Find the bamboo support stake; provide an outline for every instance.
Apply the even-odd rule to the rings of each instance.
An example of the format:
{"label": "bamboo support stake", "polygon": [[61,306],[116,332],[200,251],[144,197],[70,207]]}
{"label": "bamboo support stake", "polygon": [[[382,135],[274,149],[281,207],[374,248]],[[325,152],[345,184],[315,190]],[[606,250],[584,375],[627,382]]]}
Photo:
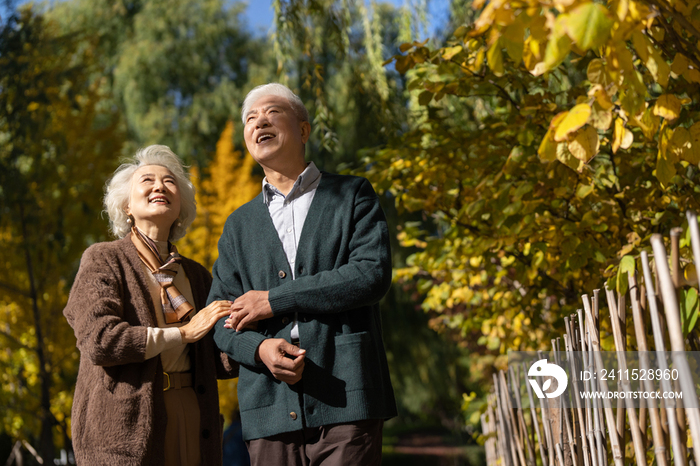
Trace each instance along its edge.
{"label": "bamboo support stake", "polygon": [[503,458],[503,452],[501,443],[498,435],[497,420],[497,415],[494,409],[495,398],[496,398],[494,394],[490,394],[489,397],[487,412],[489,419],[489,430],[495,436],[492,438],[493,442],[493,447],[495,450],[496,460],[497,464],[504,465],[505,461]]}
{"label": "bamboo support stake", "polygon": [[[598,455],[596,447],[595,435],[593,429],[593,412],[591,406],[591,399],[587,397],[585,401],[586,429],[587,436],[590,452],[591,462],[591,466],[598,466]],[[584,323],[583,312],[580,308],[577,312],[579,325],[579,332],[581,343],[582,364],[585,370],[589,370],[588,363],[589,362],[588,353],[586,342],[586,333],[584,330]],[[593,391],[590,388],[590,381],[584,380],[583,382],[585,391],[589,393]]]}
{"label": "bamboo support stake", "polygon": [[514,463],[518,465],[518,459],[521,466],[527,466],[526,464],[521,440],[518,435],[516,424],[513,413],[513,408],[510,395],[505,377],[504,371],[499,371],[499,373],[502,407],[509,431],[510,437],[515,447]]}
{"label": "bamboo support stake", "polygon": [[[569,335],[565,335],[565,343],[567,347],[567,351],[569,362],[573,388],[575,404],[576,414],[578,417],[578,424],[581,442],[576,442],[577,447],[581,447],[581,454],[576,457],[583,457],[583,462],[585,466],[590,466],[588,456],[588,448],[586,438],[584,431],[583,416],[579,391],[578,388],[578,381],[576,375],[576,367],[572,348],[569,342]],[[574,464],[579,465],[581,461],[575,461]]]}
{"label": "bamboo support stake", "polygon": [[[641,251],[641,258],[645,283],[648,299],[647,301],[651,316],[652,327],[659,368],[663,371],[668,369],[665,356],[665,346],[661,329],[660,322],[655,295],[648,258],[646,251]],[[674,464],[686,465],[686,463],[675,414],[675,409],[672,407],[665,407],[665,411],[667,419],[669,432],[674,459]],[[671,387],[670,382],[662,379],[661,383],[663,391],[671,392]],[[658,257],[656,259],[657,267],[659,262]]]}
{"label": "bamboo support stake", "polygon": [[574,436],[578,435],[576,443],[577,458],[583,458],[583,464],[580,459],[576,464],[580,465],[589,466],[588,451],[587,443],[583,427],[583,417],[577,373],[578,373],[574,351],[576,350],[575,327],[573,321],[575,316],[573,313],[570,318],[564,318],[567,334],[564,336],[565,340],[565,346],[570,367],[573,390],[574,408],[573,422],[572,426],[573,428]]}
{"label": "bamboo support stake", "polygon": [[[631,385],[628,379],[622,375],[627,373],[627,365],[626,356],[624,351],[625,347],[624,337],[619,318],[620,314],[615,303],[615,292],[606,288],[606,293],[608,300],[608,306],[611,317],[614,341],[617,351],[618,364],[620,377],[617,377],[621,387],[624,392],[631,392]],[[628,416],[637,466],[644,466],[646,463],[646,455],[637,415],[632,399],[625,397],[624,404]],[[624,409],[618,406],[618,410],[624,414]],[[624,416],[622,419],[622,431],[624,431]],[[624,300],[618,301],[624,305]],[[624,439],[623,435],[619,436]]]}
{"label": "bamboo support stake", "polygon": [[[683,393],[685,406],[692,408],[685,410],[693,443],[696,448],[693,448],[695,463],[700,464],[700,438],[700,409],[698,409],[698,400],[688,362],[685,353],[685,342],[680,321],[680,313],[675,290],[671,278],[666,257],[666,252],[661,236],[656,234],[651,237],[652,246],[656,260],[657,274],[660,281],[665,314],[673,353],[672,357],[675,365],[679,372],[680,383]],[[697,240],[700,242],[700,236]]]}
{"label": "bamboo support stake", "polygon": [[[578,465],[578,457],[576,451],[577,444],[575,440],[575,435],[573,430],[568,407],[565,407],[563,402],[564,397],[563,395],[558,398],[560,413],[559,411],[560,427],[560,442],[563,446],[563,438],[564,428],[565,426],[569,449],[573,464]],[[555,363],[563,368],[563,364],[560,358],[560,337],[555,340],[552,340],[555,358]],[[567,337],[565,334],[565,342]]]}
{"label": "bamboo support stake", "polygon": [[[605,458],[606,454],[605,444],[602,433],[600,418],[600,412],[598,408],[598,400],[594,397],[592,401],[593,425],[593,432],[595,440],[595,445],[597,453],[597,458],[599,465],[603,466],[606,462]],[[588,355],[588,365],[590,373],[597,373],[594,362],[593,350],[589,350]],[[596,377],[591,377],[590,382],[590,387],[591,393],[597,392],[596,381]],[[589,349],[591,346],[591,335],[592,331],[589,331],[587,335],[588,339]]]}
{"label": "bamboo support stake", "polygon": [[497,374],[493,374],[494,384],[496,394],[497,418],[498,422],[497,427],[498,436],[501,444],[502,453],[502,457],[505,461],[505,466],[516,466],[518,461],[516,460],[514,450],[511,446],[511,436],[509,430],[507,421],[504,413],[504,409],[499,378]]}
{"label": "bamboo support stake", "polygon": [[[680,270],[680,253],[679,248],[680,236],[682,232],[682,228],[677,227],[671,229],[670,233],[671,253],[671,279],[675,293],[682,286],[684,281]],[[687,443],[686,420],[685,411],[682,400],[676,400],[676,416],[682,443],[685,447]],[[673,381],[674,390],[680,390],[678,381]]]}
{"label": "bamboo support stake", "polygon": [[[545,466],[547,465],[546,457],[546,453],[541,432],[539,428],[539,424],[537,416],[536,409],[534,402],[534,398],[532,394],[532,388],[529,383],[525,384],[528,393],[528,397],[530,405],[531,416],[537,438],[540,454],[542,461],[542,465]],[[523,361],[523,368],[524,374],[527,374],[525,363]]]}
{"label": "bamboo support stake", "polygon": [[[640,355],[640,370],[643,371],[650,369],[650,363],[648,357],[648,349],[646,339],[646,333],[645,324],[638,297],[639,293],[635,276],[632,272],[628,277],[633,318],[638,351]],[[664,435],[662,428],[658,409],[654,401],[650,399],[648,400],[648,412],[651,425],[652,437],[656,462],[658,466],[668,466],[667,450],[665,446]],[[642,389],[647,392],[654,392],[652,382],[646,378],[641,383]],[[640,428],[645,429],[644,425],[641,421],[641,412],[640,414]]]}
{"label": "bamboo support stake", "polygon": [[[603,398],[604,413],[606,422],[608,429],[608,435],[612,451],[614,461],[616,466],[624,466],[624,456],[619,442],[619,438],[616,431],[616,422],[615,417],[610,400],[606,398]],[[590,336],[591,350],[594,357],[596,368],[596,375],[604,368],[599,346],[599,335],[593,328]],[[592,321],[591,307],[587,295],[582,295],[586,317]],[[607,381],[602,377],[595,381],[600,385],[602,392],[608,392]]]}
{"label": "bamboo support stake", "polygon": [[[613,316],[618,319],[618,325],[621,329],[621,341],[616,344],[616,351],[625,353],[626,349],[626,338],[625,334],[626,326],[626,310],[625,295],[620,293],[617,297],[616,316]],[[617,398],[617,411],[616,415],[617,425],[617,429],[620,440],[620,444],[624,447],[626,444],[625,413],[625,400]],[[622,386],[621,380],[618,376],[617,382],[618,386],[618,391]],[[607,296],[608,291],[607,286],[605,291]],[[611,313],[611,320],[613,317]]]}
{"label": "bamboo support stake", "polygon": [[527,425],[525,420],[520,391],[520,375],[519,366],[516,366],[516,371],[511,367],[509,367],[512,382],[511,385],[515,396],[518,416],[521,428],[524,438],[524,443],[526,447],[527,463],[530,466],[535,466],[534,445],[528,432]]}

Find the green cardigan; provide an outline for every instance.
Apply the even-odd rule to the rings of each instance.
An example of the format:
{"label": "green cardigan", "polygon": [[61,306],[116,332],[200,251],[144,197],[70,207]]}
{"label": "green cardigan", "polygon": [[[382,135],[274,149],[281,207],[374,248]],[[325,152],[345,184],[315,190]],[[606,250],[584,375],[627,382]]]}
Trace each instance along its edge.
{"label": "green cardigan", "polygon": [[[324,172],[304,224],[297,251],[294,281],[281,243],[261,194],[235,211],[227,220],[219,245],[219,256],[213,268],[213,282],[208,301],[234,299],[250,290],[268,290],[273,317],[259,322],[257,330],[234,331],[223,327],[225,318],[215,325],[215,340],[219,348],[241,364],[238,391],[244,439],[250,440],[311,427],[369,419],[387,419],[397,414],[383,342],[378,302],[387,292],[391,282],[391,262],[387,224],[376,195],[369,182],[364,178],[331,174]],[[255,362],[255,352],[260,343],[266,338],[283,338],[289,341],[295,312],[298,312],[300,347],[308,351],[301,383],[290,385],[274,379],[264,364]]]}

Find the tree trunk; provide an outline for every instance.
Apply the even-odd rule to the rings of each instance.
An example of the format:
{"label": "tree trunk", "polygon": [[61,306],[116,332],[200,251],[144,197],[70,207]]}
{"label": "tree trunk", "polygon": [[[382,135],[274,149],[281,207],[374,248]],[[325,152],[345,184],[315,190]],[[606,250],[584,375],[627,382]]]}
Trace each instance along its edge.
{"label": "tree trunk", "polygon": [[30,289],[30,294],[36,339],[36,351],[39,362],[39,370],[41,385],[41,428],[39,450],[41,456],[45,464],[52,464],[54,457],[54,448],[52,428],[54,423],[54,418],[50,410],[50,389],[51,381],[49,372],[47,370],[47,362],[43,342],[43,334],[39,310],[37,294],[29,246],[24,206],[20,201],[19,207],[24,251]]}

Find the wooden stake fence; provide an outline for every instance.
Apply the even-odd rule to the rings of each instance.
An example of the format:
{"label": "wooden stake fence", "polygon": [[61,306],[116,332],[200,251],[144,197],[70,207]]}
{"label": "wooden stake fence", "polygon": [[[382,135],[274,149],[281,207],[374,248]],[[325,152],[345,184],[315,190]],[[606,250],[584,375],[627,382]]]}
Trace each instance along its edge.
{"label": "wooden stake fence", "polygon": [[[639,369],[644,373],[659,369],[663,375],[669,371],[665,338],[670,342],[671,362],[678,376],[675,387],[672,380],[662,377],[658,380],[641,378],[639,391],[657,392],[656,381],[663,392],[683,392],[682,404],[677,408],[662,400],[662,406],[653,398],[641,399],[637,409],[630,397],[619,398],[615,407],[608,397],[580,397],[581,392],[609,392],[601,349],[599,290],[594,290],[592,299],[582,293],[582,309],[564,318],[563,351],[560,338],[552,339],[553,363],[569,370],[569,390],[573,393],[571,406],[565,403],[565,394],[556,399],[534,397],[531,383],[539,385],[545,393],[553,379],[527,373],[535,358],[494,375],[494,393],[489,396],[487,410],[481,417],[482,430],[485,436],[486,459],[488,466],[608,466],[608,460],[616,466],[653,464],[661,466],[680,465],[700,466],[700,412],[696,390],[686,352],[686,340],[683,335],[677,291],[683,285],[700,286],[700,274],[696,274],[692,284],[682,277],[679,254],[680,228],[671,232],[671,264],[670,268],[662,237],[654,234],[650,240],[655,261],[651,265],[646,251],[641,253],[642,284],[634,272],[628,273],[629,293],[621,294],[606,288],[605,295],[617,359],[616,374],[627,376],[615,378],[618,391],[628,393],[634,389],[628,376],[630,365],[626,353],[631,339],[627,338],[627,304],[631,309]],[[700,271],[700,231],[696,214],[687,212],[695,269]],[[520,368],[524,373],[528,407],[523,408]],[[624,458],[628,438],[631,442],[632,457]],[[648,343],[647,322],[651,323],[652,346]],[[697,340],[694,336],[688,343],[697,349]],[[548,359],[540,351],[537,360]],[[655,351],[656,365],[651,359]]]}

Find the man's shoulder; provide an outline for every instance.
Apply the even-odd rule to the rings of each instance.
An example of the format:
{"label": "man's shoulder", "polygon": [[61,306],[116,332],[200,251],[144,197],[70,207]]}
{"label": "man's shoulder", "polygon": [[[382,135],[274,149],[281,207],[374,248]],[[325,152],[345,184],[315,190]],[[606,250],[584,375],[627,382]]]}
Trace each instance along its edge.
{"label": "man's shoulder", "polygon": [[360,176],[335,174],[333,173],[322,172],[321,184],[319,186],[319,190],[322,186],[335,196],[340,196],[348,199],[352,198],[356,202],[362,202],[365,200],[375,200],[377,196],[371,184],[368,179]]}
{"label": "man's shoulder", "polygon": [[228,216],[227,220],[227,224],[234,220],[247,219],[255,215],[259,212],[261,206],[265,205],[262,197],[262,193],[260,193],[253,198],[253,199],[249,201],[237,208]]}

